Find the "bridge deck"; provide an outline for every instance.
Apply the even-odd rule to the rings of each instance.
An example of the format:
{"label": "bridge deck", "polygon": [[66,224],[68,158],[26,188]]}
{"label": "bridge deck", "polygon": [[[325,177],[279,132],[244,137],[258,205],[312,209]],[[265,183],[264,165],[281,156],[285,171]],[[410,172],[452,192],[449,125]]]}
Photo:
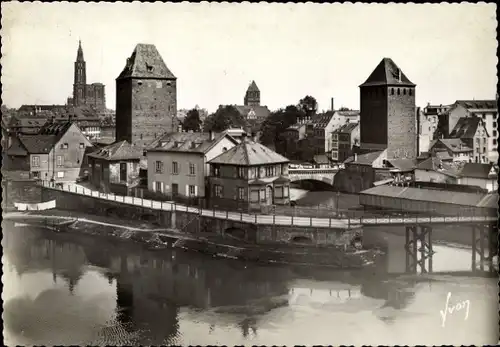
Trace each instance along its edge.
{"label": "bridge deck", "polygon": [[72,184],[62,188],[49,187],[44,183],[45,187],[56,190],[61,190],[70,192],[74,194],[83,195],[101,199],[114,201],[125,204],[146,207],[157,210],[185,212],[220,219],[236,221],[260,225],[274,225],[295,226],[325,228],[347,228],[364,225],[394,225],[417,224],[471,223],[488,222],[496,222],[497,218],[493,216],[417,216],[407,217],[393,216],[346,218],[293,217],[295,216],[254,214],[238,212],[207,209],[202,209],[172,202],[163,202],[127,196],[103,193],[76,185]]}

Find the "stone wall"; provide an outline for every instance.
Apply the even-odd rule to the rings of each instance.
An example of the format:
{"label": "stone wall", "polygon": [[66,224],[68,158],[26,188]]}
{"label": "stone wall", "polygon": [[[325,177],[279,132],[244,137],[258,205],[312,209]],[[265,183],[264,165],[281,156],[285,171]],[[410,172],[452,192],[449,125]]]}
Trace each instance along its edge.
{"label": "stone wall", "polygon": [[2,208],[10,208],[14,207],[14,203],[38,203],[49,200],[42,200],[42,191],[40,186],[36,185],[34,181],[12,181],[2,180]]}
{"label": "stone wall", "polygon": [[235,235],[239,233],[243,238],[250,242],[268,244],[284,244],[293,243],[299,236],[303,241],[315,244],[331,244],[342,245],[349,242],[361,231],[356,229],[346,230],[342,229],[273,225],[259,225],[255,223],[234,221],[215,218],[208,216],[199,217],[195,214],[178,211],[172,211],[158,210],[147,207],[126,204],[122,203],[49,188],[42,187],[44,201],[56,199],[56,208],[72,211],[78,211],[98,215],[111,216],[123,219],[145,220],[167,228],[173,228],[185,232],[204,234],[213,233],[224,236],[228,234]]}
{"label": "stone wall", "polygon": [[[417,158],[417,140],[415,94],[415,87],[391,87],[388,96],[388,113],[387,124],[388,130],[387,155],[388,159],[399,158]],[[394,88],[394,94],[391,92]]]}

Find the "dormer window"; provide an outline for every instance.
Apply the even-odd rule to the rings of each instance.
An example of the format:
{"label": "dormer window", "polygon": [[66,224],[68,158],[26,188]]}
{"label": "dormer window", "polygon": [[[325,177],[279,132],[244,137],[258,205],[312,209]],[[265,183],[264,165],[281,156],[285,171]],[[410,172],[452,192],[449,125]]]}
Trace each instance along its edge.
{"label": "dormer window", "polygon": [[146,67],[148,72],[152,72],[153,70],[153,66],[150,65],[146,63]]}

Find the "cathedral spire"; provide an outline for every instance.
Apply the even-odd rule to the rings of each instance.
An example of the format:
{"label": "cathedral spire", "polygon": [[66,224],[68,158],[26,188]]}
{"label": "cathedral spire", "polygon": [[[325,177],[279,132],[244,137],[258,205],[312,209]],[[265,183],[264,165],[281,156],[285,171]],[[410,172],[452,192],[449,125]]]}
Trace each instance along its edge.
{"label": "cathedral spire", "polygon": [[79,40],[79,45],[77,53],[77,61],[84,61],[83,52],[83,50],[81,44],[81,40]]}

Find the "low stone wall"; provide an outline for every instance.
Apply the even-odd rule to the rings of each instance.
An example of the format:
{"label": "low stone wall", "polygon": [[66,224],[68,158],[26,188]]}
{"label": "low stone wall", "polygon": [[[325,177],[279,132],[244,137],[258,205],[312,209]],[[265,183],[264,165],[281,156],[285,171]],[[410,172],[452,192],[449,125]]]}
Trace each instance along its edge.
{"label": "low stone wall", "polygon": [[56,199],[56,208],[71,211],[80,211],[97,215],[112,216],[123,219],[143,220],[154,223],[161,227],[170,228],[195,234],[204,234],[215,233],[223,236],[234,235],[237,231],[247,242],[272,244],[277,243],[284,244],[298,242],[306,242],[318,245],[342,245],[350,243],[354,237],[361,235],[361,229],[350,230],[296,226],[270,225],[258,225],[254,223],[221,219],[208,216],[200,216],[196,214],[180,211],[168,211],[128,204],[121,202],[103,199],[51,188],[42,187],[42,196],[44,201]]}
{"label": "low stone wall", "polygon": [[2,208],[13,208],[15,203],[25,203],[30,204],[43,202],[41,196],[41,187],[33,181],[22,181],[2,180]]}

